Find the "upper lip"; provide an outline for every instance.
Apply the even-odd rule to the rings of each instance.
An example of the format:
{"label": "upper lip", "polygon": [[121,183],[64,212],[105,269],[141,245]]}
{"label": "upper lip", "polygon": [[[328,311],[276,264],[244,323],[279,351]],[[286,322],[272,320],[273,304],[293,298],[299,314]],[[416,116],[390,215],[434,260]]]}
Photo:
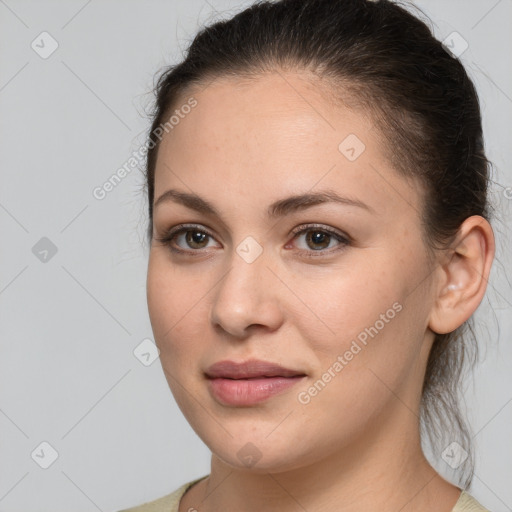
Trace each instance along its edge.
{"label": "upper lip", "polygon": [[290,377],[300,375],[305,375],[303,371],[285,368],[278,364],[262,360],[251,359],[239,363],[229,360],[220,361],[215,363],[208,368],[205,373],[210,378],[223,378],[240,379],[260,377],[271,377],[275,376]]}

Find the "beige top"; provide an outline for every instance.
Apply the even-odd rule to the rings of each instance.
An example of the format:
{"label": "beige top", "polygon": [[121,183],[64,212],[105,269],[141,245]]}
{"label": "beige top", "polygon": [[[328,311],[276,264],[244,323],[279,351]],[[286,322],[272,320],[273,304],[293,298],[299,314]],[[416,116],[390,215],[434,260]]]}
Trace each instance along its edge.
{"label": "beige top", "polygon": [[[132,508],[122,510],[118,512],[178,512],[180,499],[191,486],[208,476],[206,475],[184,484],[173,492],[156,500],[142,504]],[[451,512],[490,512],[478,502],[469,494],[462,490],[460,497]]]}

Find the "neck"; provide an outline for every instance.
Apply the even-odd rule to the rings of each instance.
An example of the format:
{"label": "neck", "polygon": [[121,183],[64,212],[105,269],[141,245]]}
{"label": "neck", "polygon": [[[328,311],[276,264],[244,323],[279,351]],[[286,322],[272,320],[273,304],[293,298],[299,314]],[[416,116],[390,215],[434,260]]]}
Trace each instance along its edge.
{"label": "neck", "polygon": [[213,512],[229,510],[242,510],[246,512],[272,511],[289,512],[300,510],[331,512],[357,512],[378,510],[382,512],[421,512],[435,509],[445,512],[451,511],[460,494],[460,489],[441,478],[427,461],[421,448],[418,416],[396,398],[392,406],[373,422],[356,440],[352,440],[349,445],[332,451],[329,455],[312,464],[283,472],[261,471],[233,468],[213,454],[210,476],[198,484],[197,492],[188,496],[185,510],[189,510],[189,506],[205,512]]}

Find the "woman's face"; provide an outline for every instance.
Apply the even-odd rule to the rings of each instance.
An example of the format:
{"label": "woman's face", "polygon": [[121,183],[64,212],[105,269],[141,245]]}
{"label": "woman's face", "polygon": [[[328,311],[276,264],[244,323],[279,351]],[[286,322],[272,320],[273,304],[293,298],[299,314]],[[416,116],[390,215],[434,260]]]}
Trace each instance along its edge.
{"label": "woman's face", "polygon": [[[155,201],[171,189],[190,198],[182,202],[170,193],[154,207],[154,238],[164,238],[170,229],[185,225],[167,244],[152,240],[146,286],[150,317],[164,372],[176,401],[190,424],[217,457],[234,467],[281,471],[302,466],[373,438],[387,429],[396,437],[415,424],[428,352],[433,336],[428,327],[434,275],[428,262],[420,224],[420,188],[406,181],[391,166],[384,154],[391,151],[370,118],[359,112],[333,107],[303,75],[274,73],[249,81],[222,79],[193,94],[195,107],[180,109],[179,122],[163,137],[156,166]],[[278,364],[300,376],[249,380],[211,379],[205,374],[213,363],[229,360],[239,363],[256,359]]]}

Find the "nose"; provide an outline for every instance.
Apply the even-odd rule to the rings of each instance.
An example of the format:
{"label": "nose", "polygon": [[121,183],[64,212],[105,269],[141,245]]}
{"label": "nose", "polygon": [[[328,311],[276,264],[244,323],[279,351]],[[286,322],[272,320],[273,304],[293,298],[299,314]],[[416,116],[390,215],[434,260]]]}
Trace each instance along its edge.
{"label": "nose", "polygon": [[271,331],[277,330],[283,322],[283,313],[280,298],[282,284],[270,268],[264,251],[255,261],[248,262],[235,251],[230,261],[230,268],[220,280],[215,293],[210,316],[211,323],[216,329],[220,329],[239,339],[248,337],[255,328]]}

